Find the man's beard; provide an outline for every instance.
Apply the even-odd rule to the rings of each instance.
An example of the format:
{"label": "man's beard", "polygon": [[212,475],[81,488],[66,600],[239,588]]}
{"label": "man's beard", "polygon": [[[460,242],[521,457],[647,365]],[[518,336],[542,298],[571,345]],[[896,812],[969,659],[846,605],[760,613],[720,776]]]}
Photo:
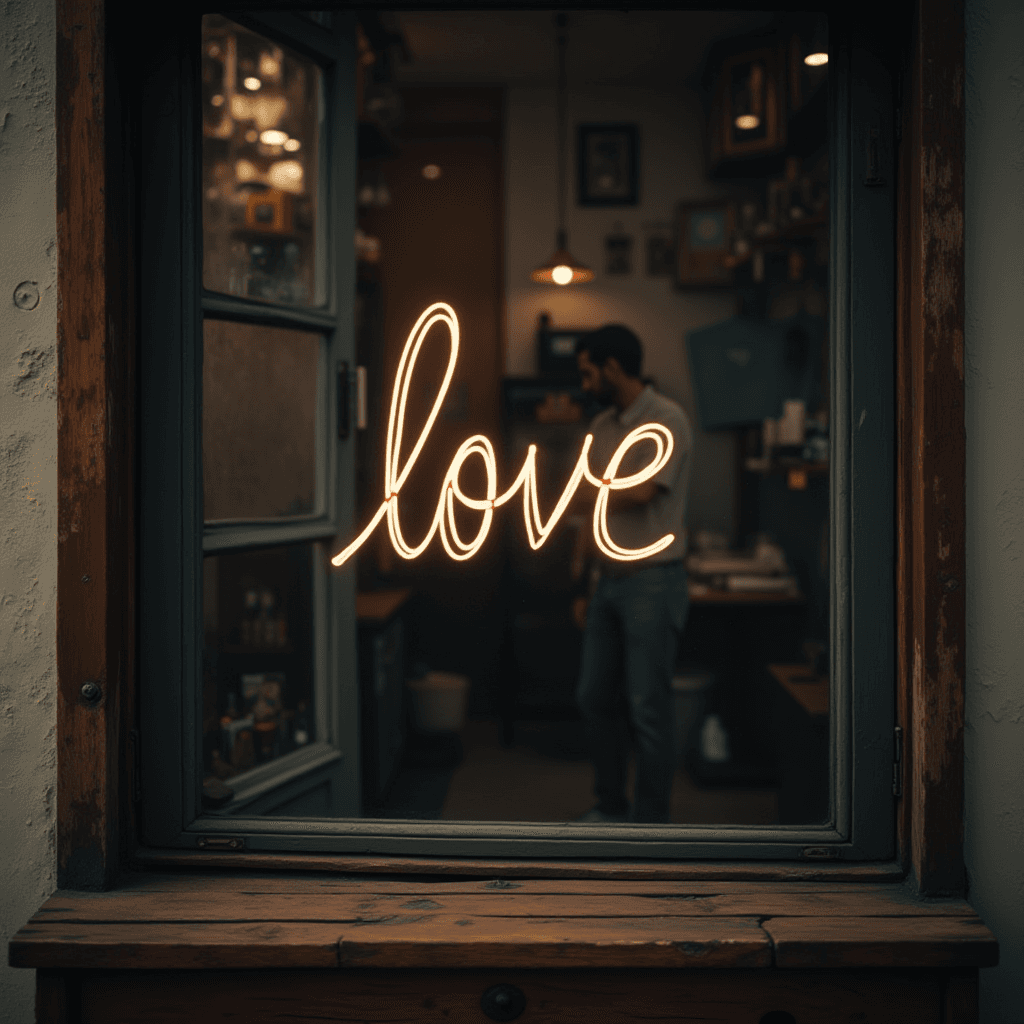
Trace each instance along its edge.
{"label": "man's beard", "polygon": [[593,395],[596,402],[601,406],[606,408],[614,404],[615,394],[615,390],[611,384],[606,380],[602,379],[600,387]]}

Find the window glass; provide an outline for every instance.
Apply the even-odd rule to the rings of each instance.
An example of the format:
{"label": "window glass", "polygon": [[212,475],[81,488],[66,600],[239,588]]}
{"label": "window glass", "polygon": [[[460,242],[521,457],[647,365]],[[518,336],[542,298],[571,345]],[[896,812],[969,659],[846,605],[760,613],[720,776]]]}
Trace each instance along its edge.
{"label": "window glass", "polygon": [[[827,24],[815,15],[577,12],[562,26],[549,12],[397,12],[361,21],[356,90],[358,109],[356,373],[353,377],[354,466],[339,470],[359,520],[334,540],[337,555],[367,526],[357,552],[330,571],[357,589],[355,607],[335,606],[341,632],[355,628],[358,671],[336,675],[337,699],[354,721],[350,809],[369,819],[755,826],[824,824],[830,816],[829,543],[829,193]],[[207,518],[286,517],[312,508],[317,346],[313,335],[207,321],[204,369],[204,475]],[[281,692],[276,731],[251,756],[280,756],[298,708],[291,667],[278,679],[271,652],[248,650],[238,631],[267,629],[260,596],[278,592],[253,569],[262,555],[222,555],[206,564],[233,596],[217,599],[215,723],[221,759],[233,754],[241,720],[257,693]],[[614,451],[630,428],[657,423],[674,445],[650,490],[605,491]],[[228,54],[270,54],[284,77],[298,73],[281,48],[210,18],[204,45]],[[215,168],[211,141],[204,141],[204,172],[234,174],[249,161],[267,203],[272,144],[259,140]],[[209,112],[203,138],[241,148],[258,102],[240,91],[236,128]],[[668,451],[650,434],[631,447],[618,473],[636,473]],[[542,528],[581,463],[588,472],[548,535]],[[584,265],[567,287],[546,263],[555,242],[557,261]],[[614,367],[587,336],[612,324]],[[206,224],[207,256],[224,236],[211,218]],[[288,116],[313,128],[318,113],[290,106]],[[268,237],[266,225],[249,229],[249,254]],[[295,659],[312,636],[289,627]],[[416,320],[435,303],[436,320],[417,336]],[[306,102],[314,102],[313,69],[305,66]]]}
{"label": "window glass", "polygon": [[207,522],[236,519],[273,520],[312,514],[316,508],[318,455],[324,449],[317,436],[318,395],[321,388],[321,334],[208,319],[204,321],[203,368],[203,453],[204,517]]}
{"label": "window glass", "polygon": [[[202,652],[182,646],[184,696],[204,724],[181,760],[184,819],[201,797],[214,831],[238,827],[248,848],[424,853],[536,856],[566,836],[611,856],[801,856],[828,841],[854,857],[853,804],[878,826],[863,848],[881,857],[889,840],[887,649],[862,641],[886,616],[886,568],[865,562],[865,536],[881,535],[889,516],[887,349],[890,339],[891,138],[884,117],[867,137],[867,179],[850,142],[874,88],[847,46],[831,55],[827,19],[799,12],[388,10],[310,17],[253,14],[203,18],[202,139],[203,326],[193,361],[160,363],[201,401],[201,439],[183,430],[183,488],[201,477],[202,536],[181,563],[183,604],[205,628]],[[321,249],[332,266],[332,305],[313,310],[325,292]],[[329,818],[299,827],[266,819]]]}
{"label": "window glass", "polygon": [[252,779],[252,772],[324,738],[317,736],[316,688],[314,684],[314,604],[312,570],[313,546],[308,544],[207,556],[203,565],[204,678],[203,693],[203,774],[208,791],[213,778],[241,792]]}
{"label": "window glass", "polygon": [[319,166],[323,115],[322,72],[315,63],[268,39],[215,14],[203,17],[202,66],[203,284],[208,290],[295,305],[322,304],[324,267],[318,266]]}

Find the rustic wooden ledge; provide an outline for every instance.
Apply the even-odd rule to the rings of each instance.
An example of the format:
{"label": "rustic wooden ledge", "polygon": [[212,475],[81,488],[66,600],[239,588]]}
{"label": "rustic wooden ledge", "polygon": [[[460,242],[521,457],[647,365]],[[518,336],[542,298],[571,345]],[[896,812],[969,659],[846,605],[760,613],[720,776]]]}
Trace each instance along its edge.
{"label": "rustic wooden ledge", "polygon": [[55,970],[92,969],[107,970],[397,968],[691,968],[695,969],[976,968],[997,964],[997,941],[965,901],[953,898],[921,899],[900,884],[685,881],[525,880],[397,880],[236,873],[228,875],[129,876],[115,889],[105,893],[57,892],[9,943],[11,966]]}

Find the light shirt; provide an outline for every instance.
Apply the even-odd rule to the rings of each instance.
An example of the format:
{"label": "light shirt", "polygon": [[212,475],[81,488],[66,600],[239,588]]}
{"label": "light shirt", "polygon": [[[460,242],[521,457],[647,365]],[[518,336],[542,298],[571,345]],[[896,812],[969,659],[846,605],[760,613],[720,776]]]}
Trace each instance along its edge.
{"label": "light shirt", "polygon": [[[691,465],[692,433],[687,415],[680,406],[648,385],[626,410],[620,413],[614,405],[594,417],[590,429],[595,438],[590,453],[590,466],[596,476],[602,477],[610,460],[623,438],[635,427],[648,422],[659,423],[671,431],[674,441],[673,451],[667,463],[653,479],[659,489],[649,503],[613,513],[608,516],[609,532],[613,541],[626,548],[641,548],[672,532],[676,539],[664,550],[648,558],[625,564],[637,568],[681,559],[686,553],[685,518]],[[633,446],[622,461],[616,475],[623,477],[639,471],[651,462],[655,453],[654,442],[646,441]]]}

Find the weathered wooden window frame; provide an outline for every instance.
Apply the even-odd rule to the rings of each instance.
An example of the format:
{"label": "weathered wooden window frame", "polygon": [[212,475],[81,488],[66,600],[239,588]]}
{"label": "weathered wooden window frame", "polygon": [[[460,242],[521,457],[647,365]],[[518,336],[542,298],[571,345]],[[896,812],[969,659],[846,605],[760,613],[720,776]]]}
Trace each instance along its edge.
{"label": "weathered wooden window frame", "polygon": [[[338,854],[245,854],[231,863],[453,873],[643,873],[671,877],[873,878],[911,875],[923,891],[961,892],[962,742],[964,659],[963,192],[963,10],[956,0],[917,5],[901,110],[897,257],[896,432],[897,591],[896,598],[897,717],[905,739],[898,780],[903,794],[897,813],[897,858],[874,864],[564,861]],[[136,841],[136,582],[135,435],[137,420],[133,246],[125,161],[131,150],[119,117],[122,88],[105,36],[106,20],[118,17],[112,2],[79,0],[58,5],[58,208],[59,290],[58,467],[60,487],[58,546],[58,869],[62,887],[107,887],[127,863],[210,863],[216,854],[146,851]],[[85,681],[97,682],[102,697],[91,702],[82,692]]]}

